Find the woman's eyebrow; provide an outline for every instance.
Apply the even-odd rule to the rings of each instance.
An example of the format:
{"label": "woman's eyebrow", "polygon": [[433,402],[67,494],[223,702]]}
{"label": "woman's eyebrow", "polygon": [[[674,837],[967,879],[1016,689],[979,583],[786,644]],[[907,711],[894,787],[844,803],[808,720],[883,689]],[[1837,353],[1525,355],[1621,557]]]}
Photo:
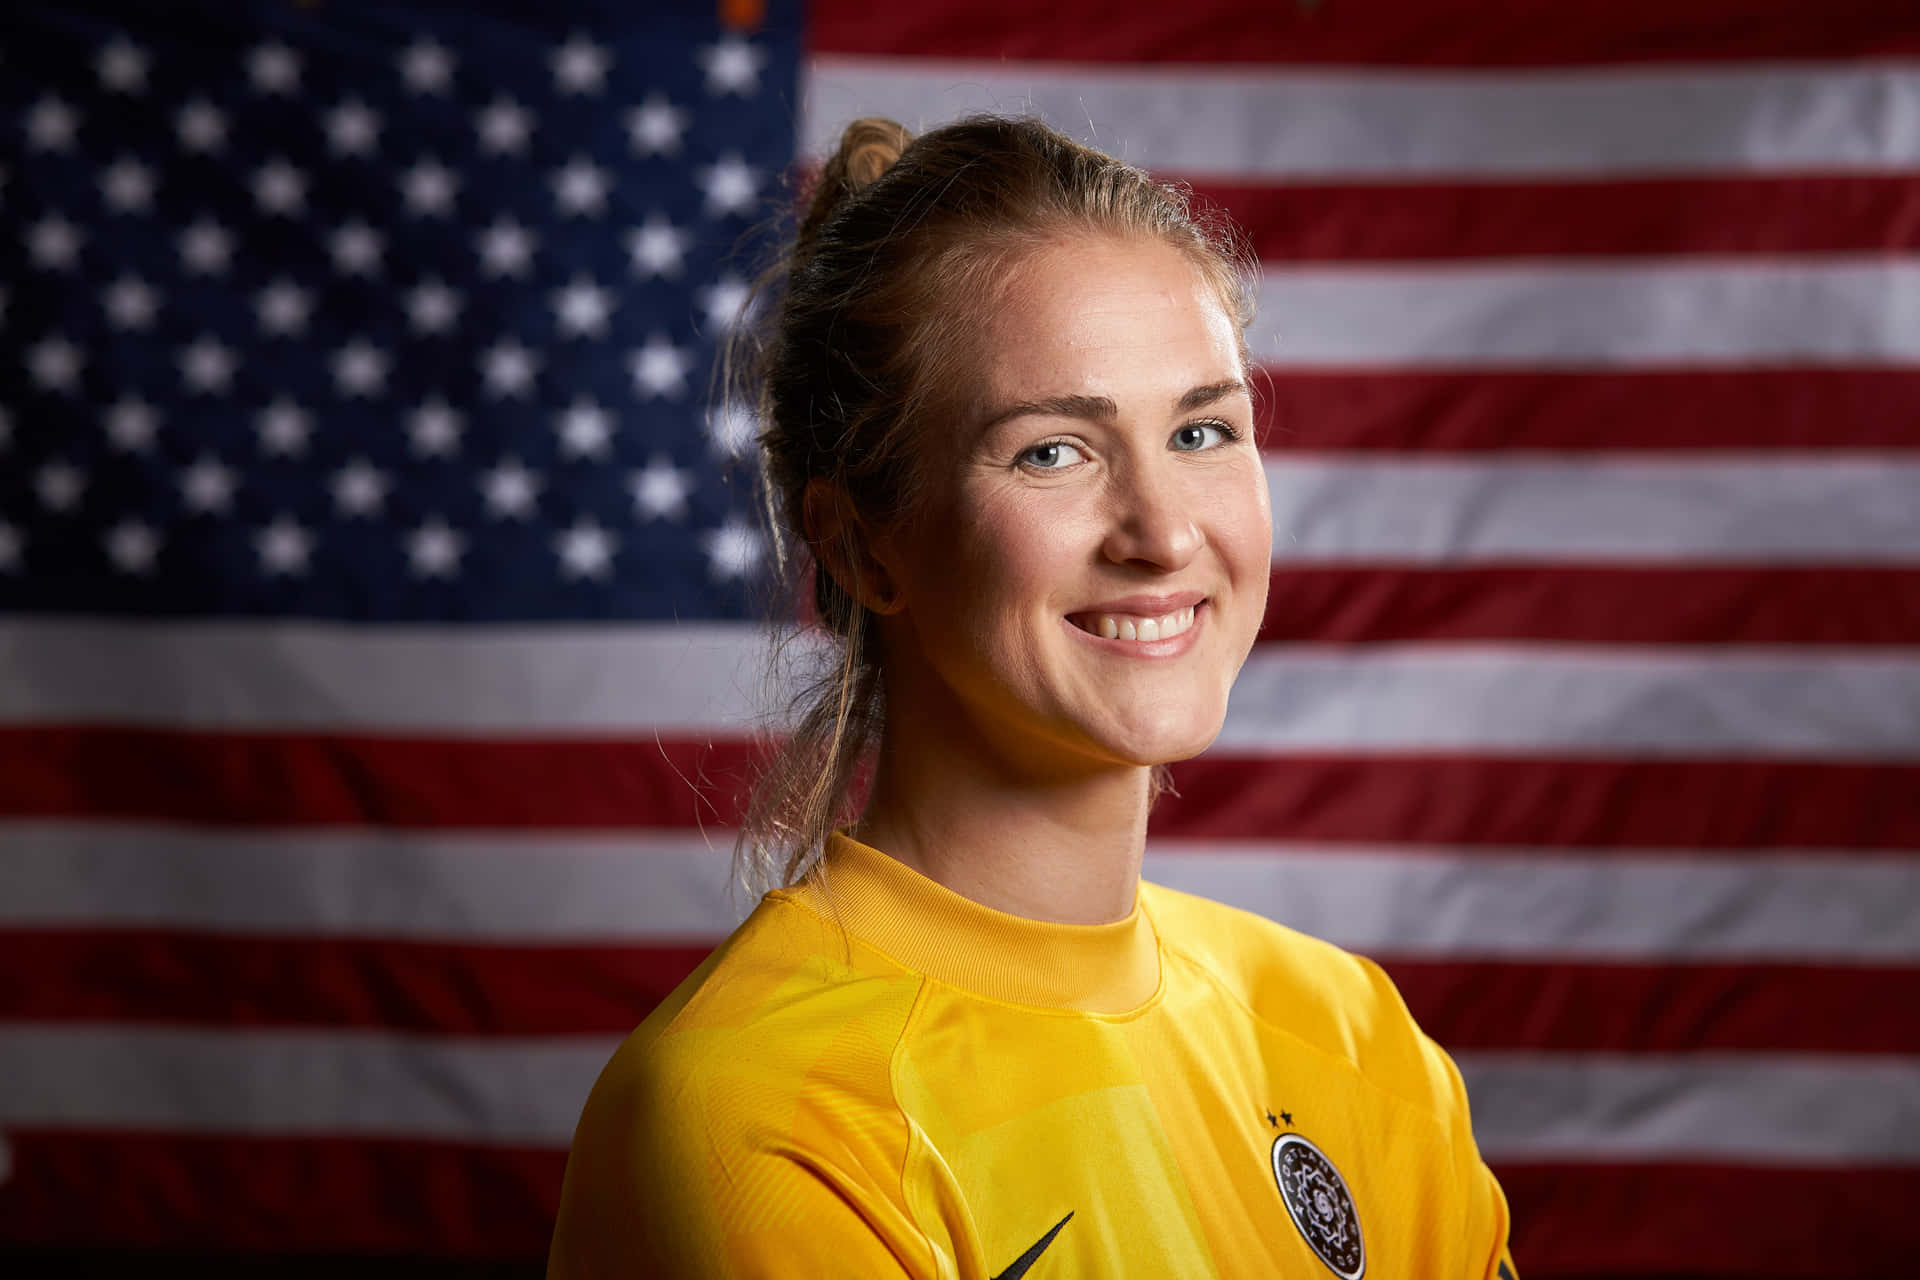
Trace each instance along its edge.
{"label": "woman's eyebrow", "polygon": [[[1031,415],[1075,418],[1106,422],[1118,417],[1118,407],[1112,399],[1104,396],[1058,395],[1010,405],[989,415],[978,430],[983,433],[1013,418]],[[1189,412],[1217,402],[1237,393],[1251,394],[1245,381],[1238,378],[1194,387],[1178,398],[1173,407],[1176,413]]]}

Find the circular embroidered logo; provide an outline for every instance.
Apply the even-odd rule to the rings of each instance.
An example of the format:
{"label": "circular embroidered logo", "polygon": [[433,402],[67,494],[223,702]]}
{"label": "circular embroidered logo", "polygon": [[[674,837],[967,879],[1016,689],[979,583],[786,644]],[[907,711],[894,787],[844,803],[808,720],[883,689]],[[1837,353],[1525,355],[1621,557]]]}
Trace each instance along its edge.
{"label": "circular embroidered logo", "polygon": [[1365,1270],[1364,1246],[1356,1208],[1343,1178],[1327,1157],[1311,1142],[1299,1134],[1285,1133],[1275,1139],[1271,1153],[1273,1174],[1290,1217],[1316,1255],[1343,1280],[1360,1280]]}

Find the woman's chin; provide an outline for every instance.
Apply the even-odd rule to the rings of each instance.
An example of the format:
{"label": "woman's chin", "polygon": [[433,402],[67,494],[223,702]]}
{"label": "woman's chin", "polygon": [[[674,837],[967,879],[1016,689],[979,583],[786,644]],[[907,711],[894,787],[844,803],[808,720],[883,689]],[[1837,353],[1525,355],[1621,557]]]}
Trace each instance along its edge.
{"label": "woman's chin", "polygon": [[1222,726],[1219,720],[1204,724],[1163,725],[1144,730],[1110,736],[1104,744],[1111,755],[1130,764],[1145,766],[1172,763],[1193,758],[1204,752],[1216,739]]}

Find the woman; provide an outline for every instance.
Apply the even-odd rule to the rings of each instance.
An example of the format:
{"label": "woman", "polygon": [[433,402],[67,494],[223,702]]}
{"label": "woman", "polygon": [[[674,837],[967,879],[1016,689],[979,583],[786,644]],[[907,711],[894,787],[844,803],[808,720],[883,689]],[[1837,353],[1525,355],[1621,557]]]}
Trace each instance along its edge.
{"label": "woman", "polygon": [[[841,655],[758,794],[743,838],[748,856],[782,885],[625,1043],[592,1091],[569,1160],[548,1275],[1011,1277],[1510,1276],[1506,1204],[1475,1148],[1460,1078],[1373,964],[1249,914],[1140,881],[1147,817],[1165,762],[1192,757],[1213,741],[1264,612],[1272,534],[1243,344],[1252,285],[1242,258],[1173,191],[1032,121],[973,118],[913,139],[890,121],[855,122],[825,170],[799,234],[761,370],[764,460],[777,515],[812,550],[814,607]],[[851,825],[855,778],[871,753],[871,794]]]}

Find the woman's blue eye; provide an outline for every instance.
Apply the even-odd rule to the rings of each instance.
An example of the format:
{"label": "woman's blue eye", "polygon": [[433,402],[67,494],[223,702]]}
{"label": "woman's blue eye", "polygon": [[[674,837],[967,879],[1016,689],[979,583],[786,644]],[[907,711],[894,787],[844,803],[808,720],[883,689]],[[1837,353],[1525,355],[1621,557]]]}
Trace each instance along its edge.
{"label": "woman's blue eye", "polygon": [[1175,449],[1181,451],[1198,451],[1237,437],[1236,433],[1224,423],[1207,422],[1203,423],[1189,423],[1176,430],[1173,439]]}
{"label": "woman's blue eye", "polygon": [[1079,448],[1067,441],[1049,441],[1029,447],[1021,456],[1021,460],[1038,469],[1061,469],[1082,457]]}

